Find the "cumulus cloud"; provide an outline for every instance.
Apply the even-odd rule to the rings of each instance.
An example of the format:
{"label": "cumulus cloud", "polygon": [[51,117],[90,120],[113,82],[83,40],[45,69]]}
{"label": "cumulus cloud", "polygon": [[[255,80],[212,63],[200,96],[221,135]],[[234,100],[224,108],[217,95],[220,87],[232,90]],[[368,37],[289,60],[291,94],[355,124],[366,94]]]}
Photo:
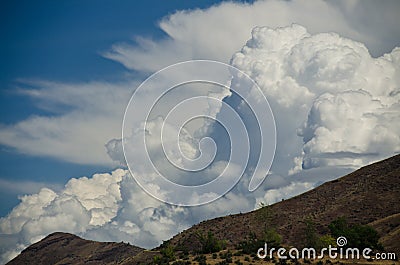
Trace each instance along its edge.
{"label": "cumulus cloud", "polygon": [[[125,241],[144,247],[153,247],[196,222],[221,215],[252,210],[260,202],[272,203],[295,195],[359,166],[400,151],[399,128],[400,49],[386,50],[380,47],[394,47],[398,42],[398,23],[386,23],[386,18],[397,21],[393,8],[371,27],[360,28],[363,18],[351,16],[358,6],[367,9],[380,3],[365,2],[293,1],[259,1],[252,4],[223,3],[205,10],[179,11],[161,20],[160,26],[167,36],[161,40],[138,39],[137,44],[116,44],[105,56],[141,73],[155,71],[171,63],[196,58],[229,61],[256,81],[267,97],[274,113],[277,126],[278,145],[272,172],[262,186],[252,194],[248,193],[249,171],[232,191],[213,203],[191,208],[170,206],[151,197],[141,189],[125,169],[118,169],[109,174],[96,174],[90,178],[71,179],[59,192],[45,187],[35,194],[21,197],[21,203],[13,209],[9,215],[0,219],[0,245],[3,261],[8,260],[28,245],[55,231],[72,232],[88,238],[99,240]],[[120,136],[123,111],[131,94],[138,83],[131,80],[117,84],[94,82],[83,84],[66,84],[43,81],[37,82],[24,80],[23,84],[28,85],[19,92],[36,100],[38,107],[46,111],[49,115],[33,116],[14,124],[0,126],[0,143],[27,154],[49,156],[76,163],[112,165],[112,160],[125,165]],[[199,153],[195,132],[188,129],[180,140],[187,157],[194,157]],[[158,131],[163,118],[157,116],[181,100],[179,92],[151,117],[150,129]],[[245,114],[241,104],[228,97],[224,100],[233,105],[236,110]],[[133,172],[152,178],[147,169],[142,169],[137,163]],[[210,177],[223,166],[224,159],[220,159],[220,163],[208,171]],[[199,89],[194,87],[186,92],[192,95]],[[153,139],[154,147],[160,146],[159,139]],[[387,54],[377,58],[372,57],[369,50],[375,55]],[[169,127],[171,133],[176,134],[177,128]],[[152,96],[153,91],[148,91],[142,96]],[[155,191],[162,192],[162,187],[154,186]],[[200,136],[210,132],[204,129]],[[219,115],[214,108],[212,115]],[[160,158],[161,168],[165,161]],[[194,196],[187,199],[199,199]],[[386,35],[386,28],[391,34]]]}
{"label": "cumulus cloud", "polygon": [[398,103],[391,105],[385,105],[378,98],[374,99],[368,92],[362,90],[358,91],[348,91],[339,93],[334,95],[327,93],[322,95],[315,100],[309,114],[306,122],[299,131],[299,135],[303,137],[305,143],[303,149],[305,154],[303,161],[303,168],[310,168],[322,165],[343,165],[362,166],[381,157],[389,156],[400,151],[400,136],[398,133],[400,129],[400,107]]}
{"label": "cumulus cloud", "polygon": [[[37,194],[22,197],[21,202],[8,216],[1,219],[0,224],[2,238],[11,237],[10,244],[3,244],[3,259],[7,259],[29,244],[38,240],[54,230],[76,233],[90,239],[102,240],[127,241],[140,246],[153,247],[166,239],[199,221],[221,215],[254,209],[260,202],[273,203],[305,191],[344,172],[337,169],[338,166],[354,167],[398,151],[399,87],[397,75],[399,65],[398,48],[380,58],[372,58],[363,44],[339,36],[333,33],[311,34],[302,26],[293,25],[289,27],[275,29],[255,27],[251,38],[241,50],[232,57],[232,64],[253,77],[267,96],[276,115],[280,144],[274,170],[261,188],[252,194],[248,194],[249,177],[245,176],[231,192],[213,203],[190,208],[172,206],[161,202],[151,197],[140,188],[126,170],[119,169],[110,174],[97,174],[90,178],[71,179],[59,193],[45,188]],[[182,144],[189,156],[195,156],[197,148],[187,131]],[[159,131],[163,119],[156,115],[147,128],[150,135],[158,135],[151,130]],[[116,158],[120,158],[120,140],[114,140],[108,143],[109,152],[114,152]],[[150,138],[150,148],[159,148],[160,138]],[[148,174],[147,169],[141,169],[138,164],[133,170],[138,174]],[[329,174],[319,169],[330,167]],[[162,187],[154,186],[155,190],[162,192]],[[176,128],[171,127],[172,132],[176,134]],[[289,169],[293,175],[287,176]]]}
{"label": "cumulus cloud", "polygon": [[[138,186],[127,170],[118,169],[109,174],[96,174],[91,177],[74,178],[67,182],[63,189],[58,192],[43,187],[37,194],[23,196],[19,205],[12,210],[10,214],[0,219],[0,245],[3,262],[11,259],[27,246],[41,239],[50,233],[57,231],[73,233],[89,239],[104,241],[122,241],[144,247],[154,247],[195,223],[221,215],[248,211],[254,208],[258,201],[272,203],[297,194],[311,187],[309,183],[291,183],[279,176],[272,177],[264,188],[268,191],[263,198],[264,191],[258,193],[259,199],[247,195],[248,179],[244,179],[230,193],[213,203],[190,208],[173,206],[161,202],[151,197]],[[288,184],[286,188],[275,188],[283,184]]]}
{"label": "cumulus cloud", "polygon": [[274,189],[272,189],[268,190],[263,197],[259,198],[257,198],[257,202],[256,206],[258,206],[262,203],[268,205],[283,200],[293,197],[293,196],[307,191],[310,190],[315,187],[315,183],[305,182],[293,182],[288,185]]}
{"label": "cumulus cloud", "polygon": [[[125,171],[120,169],[115,171],[111,174],[97,174],[89,179],[85,177],[78,179],[71,179],[59,193],[47,188],[42,188],[39,193],[21,197],[21,203],[13,209],[7,217],[0,219],[0,227],[2,239],[7,235],[12,235],[16,238],[18,246],[24,247],[41,239],[50,233],[56,231],[62,231],[81,234],[91,227],[102,225],[110,221],[117,214],[118,208],[118,204],[121,200],[121,196],[118,184],[126,173]],[[10,257],[10,253],[14,253],[15,246],[12,248],[3,246],[3,261]]]}
{"label": "cumulus cloud", "polygon": [[[129,69],[133,69],[142,74],[157,71],[169,64],[192,59],[208,59],[228,62],[234,52],[239,50],[249,37],[251,29],[256,26],[285,27],[295,22],[306,27],[311,34],[331,31],[366,44],[369,50],[377,57],[399,45],[398,9],[399,1],[386,1],[384,5],[376,1],[312,1],[295,0],[293,1],[257,1],[251,4],[230,2],[224,2],[204,10],[178,11],[160,20],[159,27],[165,34],[165,38],[154,40],[138,37],[135,43],[115,44],[109,51],[102,53],[105,57],[120,62]],[[140,83],[133,80],[126,80],[118,84],[99,82],[68,84],[58,82],[21,80],[22,94],[33,99],[39,107],[49,112],[45,115],[35,115],[13,124],[0,124],[0,144],[11,147],[24,154],[47,156],[74,163],[111,165],[112,161],[107,154],[103,144],[120,136],[120,118],[133,89]],[[295,93],[282,99],[295,98],[299,93],[307,92],[300,87]],[[288,86],[292,86],[291,79],[281,80]]]}
{"label": "cumulus cloud", "polygon": [[[304,169],[322,166],[345,166],[354,168],[394,154],[400,150],[399,131],[400,118],[399,91],[400,84],[398,76],[400,66],[398,57],[400,49],[396,48],[390,53],[378,58],[372,58],[364,44],[340,36],[334,33],[309,34],[304,27],[295,24],[289,27],[274,29],[266,27],[256,27],[252,33],[252,37],[242,49],[232,57],[232,64],[247,73],[258,83],[270,102],[277,121],[278,138],[291,139],[289,146],[281,140],[282,145],[278,145],[277,160],[281,162],[290,158],[297,164],[301,163]],[[284,133],[290,132],[292,136],[296,129],[303,142]],[[293,165],[299,171],[300,167]]]}

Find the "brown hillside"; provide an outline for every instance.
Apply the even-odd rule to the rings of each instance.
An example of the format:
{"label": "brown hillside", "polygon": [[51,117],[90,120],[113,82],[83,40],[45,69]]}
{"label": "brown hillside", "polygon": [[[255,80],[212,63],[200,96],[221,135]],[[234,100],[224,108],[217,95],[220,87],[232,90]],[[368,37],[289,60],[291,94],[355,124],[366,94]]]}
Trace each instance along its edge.
{"label": "brown hillside", "polygon": [[86,240],[71,234],[58,232],[49,235],[49,236],[25,249],[21,254],[6,264],[10,265],[35,264],[35,265],[64,264],[116,264],[143,251],[144,249],[124,243],[98,242]]}
{"label": "brown hillside", "polygon": [[375,228],[379,233],[381,237],[381,242],[386,248],[388,250],[392,251],[396,253],[400,253],[400,213],[398,213],[378,220],[371,223],[369,225]]}
{"label": "brown hillside", "polygon": [[[366,224],[400,213],[400,154],[393,157],[362,168],[341,178],[326,183],[308,192],[270,206],[271,223],[283,237],[283,243],[288,245],[301,246],[304,241],[305,218],[310,218],[315,222],[317,231],[322,234],[328,232],[327,225],[332,221],[344,215],[349,223]],[[260,233],[264,225],[260,217],[261,209],[245,214],[238,214],[205,221],[177,235],[170,240],[170,244],[179,248],[190,250],[197,250],[200,246],[196,236],[198,232],[212,231],[217,238],[226,240],[229,246],[235,246],[252,232]],[[400,243],[398,228],[390,238],[382,241],[387,250],[398,250]],[[381,236],[385,236],[386,232],[382,230]]]}
{"label": "brown hillside", "polygon": [[[400,244],[400,154],[393,157],[362,168],[339,179],[323,184],[315,189],[295,197],[249,213],[226,216],[202,222],[175,236],[167,242],[178,250],[185,250],[197,252],[201,247],[196,233],[204,233],[211,231],[218,238],[227,241],[228,247],[235,247],[248,236],[250,232],[261,233],[265,226],[265,220],[260,219],[267,208],[270,222],[282,236],[284,245],[302,246],[304,238],[305,219],[310,218],[315,222],[317,231],[321,234],[327,233],[327,225],[333,220],[344,215],[349,223],[368,224],[375,228],[381,236],[381,242],[387,251],[395,251],[399,256]],[[62,233],[54,233],[27,248],[17,257],[8,263],[9,265],[31,264],[150,264],[154,255],[159,255],[158,251],[149,251],[123,243],[104,243],[86,240],[70,234]]]}

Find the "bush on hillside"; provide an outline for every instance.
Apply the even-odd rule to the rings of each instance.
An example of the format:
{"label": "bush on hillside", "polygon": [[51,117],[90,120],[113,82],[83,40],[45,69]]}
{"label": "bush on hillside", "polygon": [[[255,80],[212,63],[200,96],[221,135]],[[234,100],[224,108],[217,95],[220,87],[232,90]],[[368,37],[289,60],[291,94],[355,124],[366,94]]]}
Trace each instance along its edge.
{"label": "bush on hillside", "polygon": [[201,248],[200,253],[206,254],[211,253],[219,252],[220,251],[226,247],[226,244],[224,240],[218,240],[210,230],[206,235],[200,232],[196,234],[197,237],[201,245]]}
{"label": "bush on hillside", "polygon": [[344,217],[340,217],[330,223],[329,228],[332,235],[336,238],[342,236],[346,237],[347,241],[347,245],[345,247],[359,248],[360,249],[369,248],[379,250],[383,250],[382,246],[379,242],[379,235],[375,229],[367,225],[361,225],[357,224],[353,225],[348,224],[346,219]]}

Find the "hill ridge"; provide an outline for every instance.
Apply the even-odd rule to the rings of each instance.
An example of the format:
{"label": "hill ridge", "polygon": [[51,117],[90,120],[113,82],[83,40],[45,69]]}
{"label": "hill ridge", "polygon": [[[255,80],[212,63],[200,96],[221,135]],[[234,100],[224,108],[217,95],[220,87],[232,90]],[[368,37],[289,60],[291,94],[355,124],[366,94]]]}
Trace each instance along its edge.
{"label": "hill ridge", "polygon": [[[365,225],[390,215],[400,213],[400,206],[398,202],[400,197],[400,154],[361,168],[340,178],[325,183],[311,190],[304,193],[274,204],[270,206],[272,224],[283,237],[283,244],[300,246],[304,238],[305,218],[312,218],[316,224],[316,228],[319,233],[328,233],[328,223],[344,215],[350,224],[360,224]],[[186,248],[190,250],[198,248],[199,243],[195,233],[201,231],[212,231],[218,239],[227,240],[228,245],[235,246],[247,237],[250,231],[257,233],[262,233],[263,222],[257,219],[257,213],[261,210],[256,210],[248,213],[231,215],[201,222],[175,236],[166,242],[178,248],[184,242]]]}
{"label": "hill ridge", "polygon": [[[271,225],[283,236],[283,244],[290,246],[300,246],[304,239],[304,222],[306,218],[311,218],[315,223],[317,232],[321,234],[327,233],[327,225],[336,218],[342,216],[346,217],[350,224],[367,224],[375,228],[381,234],[381,242],[387,251],[394,251],[398,254],[400,250],[400,206],[399,202],[400,194],[400,154],[361,168],[345,176],[325,183],[314,189],[286,200],[274,204],[269,207]],[[31,264],[33,260],[35,264],[140,264],[152,263],[152,259],[165,244],[152,251],[148,251],[141,248],[124,243],[100,242],[86,240],[72,234],[57,232],[49,235],[42,240],[28,247],[18,256],[7,264],[11,265]],[[226,240],[228,247],[233,248],[249,236],[249,232],[261,233],[265,222],[259,218],[260,209],[251,212],[225,216],[203,221],[176,235],[164,243],[177,249],[196,252],[200,247],[198,233],[211,231],[217,239]]]}

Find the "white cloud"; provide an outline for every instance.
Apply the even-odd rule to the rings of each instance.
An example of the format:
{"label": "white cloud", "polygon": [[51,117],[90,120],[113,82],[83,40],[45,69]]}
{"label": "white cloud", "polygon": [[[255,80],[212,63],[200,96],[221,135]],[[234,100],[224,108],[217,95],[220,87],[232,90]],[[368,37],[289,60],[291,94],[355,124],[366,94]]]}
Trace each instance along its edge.
{"label": "white cloud", "polygon": [[[228,62],[234,52],[238,51],[250,36],[250,32],[255,26],[284,27],[297,23],[306,27],[311,34],[334,31],[341,35],[364,43],[376,55],[380,55],[399,44],[398,1],[386,1],[382,3],[375,1],[295,1],[260,1],[250,4],[224,2],[204,10],[178,11],[162,19],[158,26],[167,34],[164,39],[151,40],[138,37],[138,42],[134,44],[115,44],[112,49],[104,54],[108,58],[121,62],[128,68],[144,72],[154,72],[169,64],[184,60],[195,59],[209,59]],[[112,164],[103,145],[111,140],[119,137],[123,110],[131,93],[138,83],[129,81],[118,84],[99,82],[92,82],[84,84],[67,84],[43,81],[37,82],[22,80],[23,84],[34,89],[23,89],[23,94],[32,98],[43,108],[52,112],[47,115],[30,117],[17,123],[8,125],[2,124],[0,128],[0,143],[15,148],[18,152],[34,155],[49,156],[71,162],[83,164]],[[284,96],[283,100],[293,100],[301,93],[307,91],[300,85],[294,94]],[[288,78],[281,81],[285,86],[293,86],[292,80]]]}
{"label": "white cloud", "polygon": [[[251,4],[223,3],[205,10],[180,11],[163,19],[159,25],[168,35],[166,39],[153,41],[142,38],[136,46],[116,44],[106,56],[142,73],[155,71],[171,63],[194,58],[219,60],[228,62],[233,53],[232,64],[250,75],[259,84],[273,108],[278,130],[278,147],[272,173],[261,188],[252,194],[248,193],[248,180],[246,176],[231,192],[214,203],[192,208],[173,207],[162,203],[146,194],[124,170],[120,169],[108,174],[97,174],[90,178],[71,179],[58,193],[45,187],[36,194],[21,197],[21,203],[7,216],[0,219],[0,238],[3,260],[7,260],[29,244],[54,231],[67,231],[98,240],[127,241],[140,246],[151,247],[199,221],[220,215],[251,210],[260,200],[270,203],[295,195],[347,170],[336,166],[352,167],[361,165],[399,151],[399,48],[379,58],[372,58],[367,48],[379,55],[384,52],[380,47],[391,47],[398,42],[398,23],[386,23],[398,18],[393,16],[395,8],[370,27],[361,27],[364,16],[352,16],[358,5],[368,9],[380,3],[305,1],[261,1]],[[0,143],[15,148],[22,153],[55,157],[67,161],[86,164],[111,164],[109,157],[124,164],[119,138],[124,108],[137,83],[133,81],[117,84],[94,82],[86,84],[65,84],[61,83],[22,81],[26,85],[35,87],[20,92],[36,100],[38,106],[50,114],[43,116],[33,116],[14,124],[1,126]],[[197,148],[188,132],[183,143],[188,154],[195,155]],[[151,175],[136,164],[136,173]],[[154,185],[153,189],[162,192],[161,187]],[[304,172],[301,167],[314,168]],[[315,34],[331,31],[341,34],[331,33]],[[290,26],[294,22],[305,26],[294,25]],[[350,37],[358,42],[340,36]]]}
{"label": "white cloud", "polygon": [[[21,197],[21,203],[7,216],[0,219],[0,245],[2,256],[2,261],[7,261],[27,246],[38,241],[50,233],[60,231],[74,233],[89,239],[104,241],[123,241],[144,247],[154,247],[195,223],[218,216],[252,210],[256,202],[256,198],[247,194],[248,178],[243,179],[233,191],[213,203],[190,208],[173,206],[161,202],[151,197],[141,189],[130,175],[127,170],[118,169],[109,174],[96,174],[89,178],[85,177],[70,180],[61,191],[56,192],[44,187],[39,193]],[[282,198],[297,194],[311,187],[308,183],[299,183],[291,184],[287,181],[274,179],[268,181],[277,184],[281,183],[284,187],[270,190],[266,185],[268,201],[273,202],[271,198]],[[263,193],[256,194],[261,198]]]}
{"label": "white cloud", "polygon": [[384,157],[392,155],[400,151],[400,136],[398,132],[400,131],[400,106],[398,102],[392,105],[385,105],[377,98],[374,99],[368,92],[362,90],[358,91],[347,91],[335,94],[324,94],[317,98],[314,102],[306,123],[299,132],[305,142],[304,146],[305,158],[303,161],[303,168],[309,168],[322,165],[330,165],[334,166],[345,165],[361,166]]}
{"label": "white cloud", "polygon": [[[367,37],[365,40],[357,39],[356,40],[364,42],[371,52],[374,57],[377,57],[399,45],[400,29],[397,25],[399,24],[398,10],[400,9],[400,3],[395,0],[388,0],[384,2],[379,2],[368,0],[354,0],[350,1],[331,1],[327,2],[338,8],[348,22],[350,27],[356,30],[361,34]],[[344,35],[348,38],[353,36]]]}
{"label": "white cloud", "polygon": [[[400,69],[399,59],[400,49],[396,48],[390,53],[378,58],[372,58],[365,46],[358,42],[344,38],[334,33],[309,34],[304,27],[295,24],[290,27],[274,29],[265,27],[253,29],[252,37],[242,49],[232,57],[232,64],[250,75],[259,85],[269,100],[277,121],[278,145],[276,163],[288,165],[288,158],[297,164],[302,156],[302,166],[307,169],[322,166],[342,166],[355,168],[394,154],[400,151],[400,138],[398,133],[400,121],[399,73]],[[292,136],[298,126],[298,133],[303,139],[303,148],[299,148],[300,140]],[[298,169],[289,171],[293,173],[301,169],[296,165],[292,165]],[[280,174],[286,173],[275,169]]]}
{"label": "white cloud", "polygon": [[89,228],[106,224],[117,215],[118,209],[118,204],[121,200],[119,183],[127,171],[121,169],[115,171],[111,174],[97,174],[89,179],[85,177],[78,179],[71,179],[60,192],[56,192],[47,188],[42,188],[39,193],[31,195],[21,196],[21,203],[12,210],[7,216],[0,219],[0,228],[1,240],[8,235],[14,237],[17,241],[2,245],[2,257],[4,261],[11,256],[16,248],[13,244],[17,244],[19,250],[41,239],[50,233],[57,231],[61,231],[82,234],[86,232]]}
{"label": "white cloud", "polygon": [[26,221],[30,219],[34,219],[43,214],[45,208],[56,196],[55,192],[47,188],[42,188],[38,194],[28,195],[20,197],[21,203],[13,209],[13,211],[8,215],[7,219],[1,219],[0,225],[2,233],[8,234],[12,234],[20,232],[22,228]]}
{"label": "white cloud", "polygon": [[[243,44],[249,37],[250,30],[256,26],[267,26],[272,28],[289,26],[293,23],[301,24],[307,28],[310,33],[336,32],[343,36],[366,43],[367,47],[373,51],[375,55],[379,55],[399,44],[398,15],[398,3],[394,1],[387,5],[372,1],[308,1],[297,0],[293,1],[258,1],[252,4],[243,4],[231,2],[225,2],[204,10],[179,11],[160,20],[159,26],[168,36],[161,40],[144,39],[137,37],[135,45],[126,44],[115,44],[111,50],[103,55],[107,57],[120,62],[129,69],[152,72],[174,63],[185,60],[194,59],[209,59],[227,62],[233,53],[241,48]],[[368,15],[360,11],[358,9],[368,10]],[[373,15],[371,20],[369,14]]]}
{"label": "white cloud", "polygon": [[271,189],[266,191],[265,195],[261,198],[257,198],[257,202],[255,206],[255,208],[261,204],[259,203],[262,203],[268,205],[287,199],[299,194],[307,191],[310,190],[315,187],[315,183],[303,182],[293,182],[289,185],[285,186],[275,189]]}
{"label": "white cloud", "polygon": [[91,164],[112,165],[112,161],[108,156],[104,145],[111,139],[121,136],[122,116],[130,95],[136,86],[136,82],[130,82],[115,84],[95,82],[76,84],[67,84],[43,81],[29,81],[25,80],[19,90],[20,94],[28,96],[33,99],[37,107],[47,111],[50,115],[33,115],[24,120],[9,125],[1,124],[0,129],[0,144],[15,148],[19,152],[31,155],[47,156],[71,162],[82,164]]}

